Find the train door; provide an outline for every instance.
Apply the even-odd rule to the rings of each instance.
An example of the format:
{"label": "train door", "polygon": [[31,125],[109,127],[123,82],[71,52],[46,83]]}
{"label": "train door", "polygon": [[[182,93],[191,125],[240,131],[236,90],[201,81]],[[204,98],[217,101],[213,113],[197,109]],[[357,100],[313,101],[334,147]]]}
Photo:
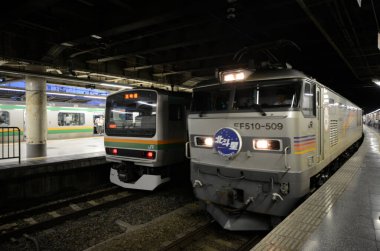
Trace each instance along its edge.
{"label": "train door", "polygon": [[323,143],[324,137],[323,133],[324,131],[324,122],[322,102],[322,96],[321,87],[316,84],[316,107],[317,127],[317,158],[318,162],[322,161],[324,158],[324,151],[323,146],[324,148],[324,141]]}
{"label": "train door", "polygon": [[101,121],[105,117],[104,116],[100,114],[94,114],[93,117],[93,135],[101,135],[104,127],[102,127],[104,126],[104,122],[103,123],[103,126],[101,125],[102,124]]}

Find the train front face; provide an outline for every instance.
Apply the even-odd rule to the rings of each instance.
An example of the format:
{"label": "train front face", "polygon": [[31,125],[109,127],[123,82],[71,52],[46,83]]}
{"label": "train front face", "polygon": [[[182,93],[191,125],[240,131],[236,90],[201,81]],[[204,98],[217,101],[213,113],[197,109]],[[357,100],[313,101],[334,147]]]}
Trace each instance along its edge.
{"label": "train front face", "polygon": [[155,167],[154,166],[160,165],[160,157],[157,151],[157,143],[161,133],[157,120],[157,112],[160,108],[159,103],[160,98],[157,92],[153,90],[126,90],[111,95],[107,98],[106,109],[106,123],[104,143],[108,160],[116,162],[126,161],[134,163],[138,165]]}
{"label": "train front face", "polygon": [[303,118],[299,108],[304,79],[301,77],[278,79],[269,76],[258,81],[253,78],[230,83],[227,82],[206,87],[194,89],[191,113],[188,118],[191,160],[191,179],[196,197],[203,201],[208,212],[225,228],[231,230],[262,230],[270,228],[272,216],[281,217],[287,215],[292,209],[297,201],[309,191],[309,184],[306,172],[301,167],[304,163],[293,154],[292,143],[298,135]]}

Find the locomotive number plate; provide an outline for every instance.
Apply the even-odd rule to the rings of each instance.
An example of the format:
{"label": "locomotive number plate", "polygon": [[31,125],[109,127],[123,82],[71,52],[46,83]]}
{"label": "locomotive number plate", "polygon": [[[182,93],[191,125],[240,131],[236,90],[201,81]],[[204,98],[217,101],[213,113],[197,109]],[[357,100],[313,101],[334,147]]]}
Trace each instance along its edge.
{"label": "locomotive number plate", "polygon": [[234,123],[234,128],[238,129],[253,130],[282,130],[284,126],[283,125],[282,123]]}

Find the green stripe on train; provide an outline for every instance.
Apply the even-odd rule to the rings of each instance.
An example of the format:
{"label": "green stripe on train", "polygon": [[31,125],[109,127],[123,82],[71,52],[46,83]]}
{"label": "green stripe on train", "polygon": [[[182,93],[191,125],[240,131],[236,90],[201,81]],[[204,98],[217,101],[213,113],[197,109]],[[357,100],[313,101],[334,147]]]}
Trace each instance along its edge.
{"label": "green stripe on train", "polygon": [[93,129],[91,128],[88,128],[84,129],[72,129],[56,130],[50,130],[49,129],[48,134],[55,134],[70,133],[74,133],[85,132],[92,133],[93,131]]}
{"label": "green stripe on train", "polygon": [[[10,133],[9,131],[9,136],[12,137],[13,137],[13,133],[15,136],[18,136],[18,132],[15,132],[11,131]],[[4,138],[5,137],[7,137],[8,136],[8,132],[4,132]],[[0,131],[0,137],[2,137],[3,135],[2,131],[1,133]],[[20,132],[20,136],[24,135],[23,134],[23,132]]]}
{"label": "green stripe on train", "polygon": [[[56,130],[50,130],[49,129],[48,134],[56,134],[73,133],[77,133],[84,132],[91,133],[94,131],[91,128],[89,129],[74,129]],[[18,134],[18,132],[9,132],[9,135],[11,137],[13,137],[13,133],[16,137]],[[4,131],[4,137],[7,137],[8,135],[8,133]],[[0,134],[0,139],[3,135],[3,134],[1,131]],[[20,132],[20,136],[24,135],[23,134],[23,132]]]}
{"label": "green stripe on train", "polygon": [[163,144],[144,144],[134,143],[116,142],[105,142],[105,147],[116,148],[126,148],[148,150],[166,150],[179,147],[184,146],[184,143]]}

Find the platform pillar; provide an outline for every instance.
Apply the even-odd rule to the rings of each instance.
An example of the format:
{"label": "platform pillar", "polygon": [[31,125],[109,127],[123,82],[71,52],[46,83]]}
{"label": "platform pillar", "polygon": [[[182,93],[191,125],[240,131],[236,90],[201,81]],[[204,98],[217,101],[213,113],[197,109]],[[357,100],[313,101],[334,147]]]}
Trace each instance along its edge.
{"label": "platform pillar", "polygon": [[[26,148],[27,158],[40,157],[46,156],[47,124],[47,107],[46,84],[46,78],[27,76],[25,90],[26,88],[26,119],[25,123],[26,137]],[[26,69],[35,72],[39,72],[43,73],[45,70],[45,68],[40,66],[30,66]]]}

